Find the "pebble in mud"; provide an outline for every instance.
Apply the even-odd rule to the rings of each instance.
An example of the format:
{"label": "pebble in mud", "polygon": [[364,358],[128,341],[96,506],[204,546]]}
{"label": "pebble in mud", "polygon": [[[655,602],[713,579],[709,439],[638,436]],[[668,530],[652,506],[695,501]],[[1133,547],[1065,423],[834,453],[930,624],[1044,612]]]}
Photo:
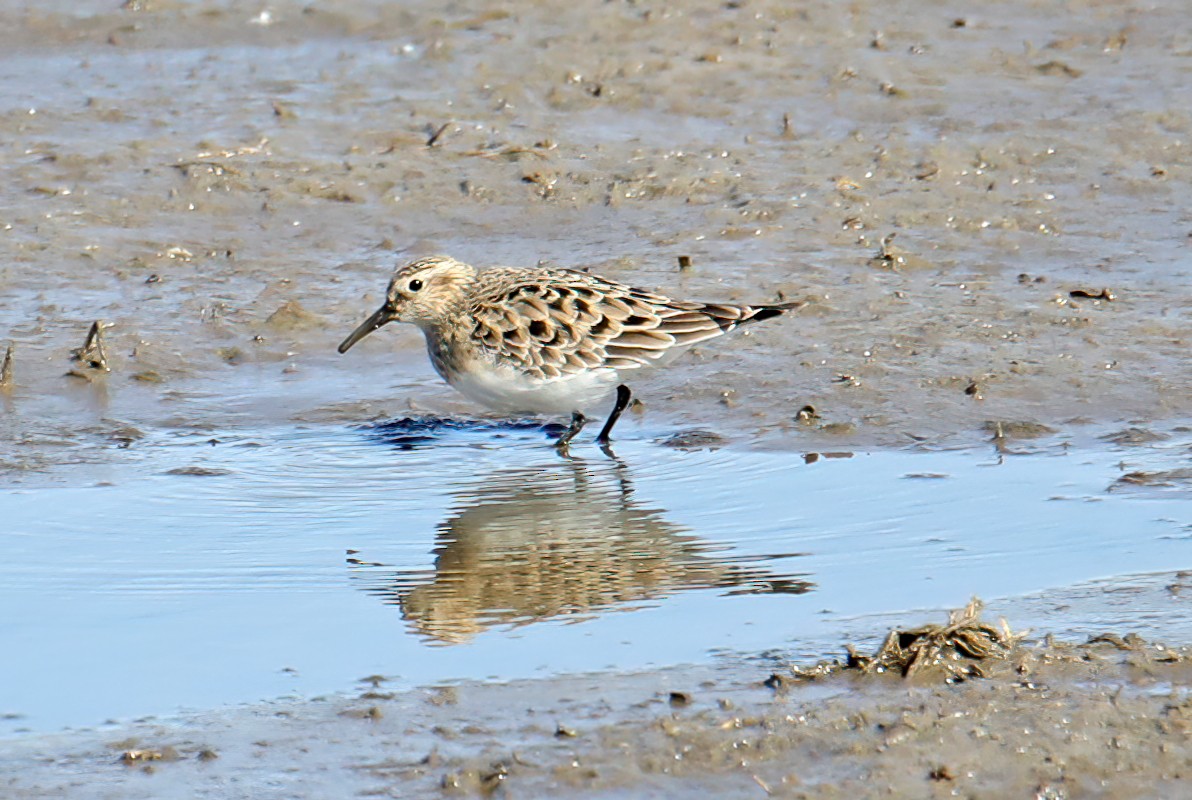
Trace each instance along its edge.
{"label": "pebble in mud", "polygon": [[689,706],[693,701],[692,695],[686,692],[678,691],[671,691],[668,696],[668,702],[671,707],[678,708],[683,708]]}
{"label": "pebble in mud", "polygon": [[120,757],[120,761],[126,764],[142,764],[153,761],[177,761],[180,757],[176,749],[171,746],[166,746],[159,749],[153,748],[131,749],[124,751]]}
{"label": "pebble in mud", "polygon": [[1096,300],[1113,301],[1116,299],[1116,295],[1107,288],[1102,288],[1098,290],[1084,289],[1076,289],[1069,292],[1069,296],[1075,298],[1084,298]]}

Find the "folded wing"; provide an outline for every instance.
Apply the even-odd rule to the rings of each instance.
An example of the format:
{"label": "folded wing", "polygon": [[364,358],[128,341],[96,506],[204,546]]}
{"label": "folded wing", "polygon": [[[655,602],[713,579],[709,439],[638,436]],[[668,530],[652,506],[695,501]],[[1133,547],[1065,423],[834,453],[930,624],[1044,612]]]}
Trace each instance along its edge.
{"label": "folded wing", "polygon": [[620,370],[652,365],[667,355],[728,332],[745,323],[776,316],[802,303],[750,306],[673,301],[661,295],[609,282],[584,273],[567,270],[542,270],[528,280],[523,273],[517,282],[502,281],[501,270],[491,270],[491,290],[480,295],[471,310],[476,321],[473,336],[491,356],[547,381],[601,366]]}

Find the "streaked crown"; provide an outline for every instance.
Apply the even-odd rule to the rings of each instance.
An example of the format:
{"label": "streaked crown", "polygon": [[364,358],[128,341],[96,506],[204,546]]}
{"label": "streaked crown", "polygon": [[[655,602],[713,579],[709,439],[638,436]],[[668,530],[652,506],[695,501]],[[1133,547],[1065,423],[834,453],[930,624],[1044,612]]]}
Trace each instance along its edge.
{"label": "streaked crown", "polygon": [[339,352],[344,353],[364,337],[383,326],[393,321],[413,323],[426,331],[449,321],[463,309],[469,285],[476,279],[477,271],[472,267],[445,256],[434,256],[415,261],[398,269],[388,285],[385,303],[346,338],[339,346]]}
{"label": "streaked crown", "polygon": [[475,268],[447,256],[431,256],[414,261],[397,269],[388,286],[386,300],[386,305],[395,321],[417,324],[423,326],[439,323],[462,304],[469,284],[475,279],[477,272]]}

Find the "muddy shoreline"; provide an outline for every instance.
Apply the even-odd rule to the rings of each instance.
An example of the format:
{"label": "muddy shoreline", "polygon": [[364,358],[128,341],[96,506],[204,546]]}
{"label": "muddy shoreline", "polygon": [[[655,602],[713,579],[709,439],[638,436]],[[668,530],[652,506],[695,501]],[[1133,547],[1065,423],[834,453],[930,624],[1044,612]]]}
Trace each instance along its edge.
{"label": "muddy shoreline", "polygon": [[1187,785],[1192,742],[1192,651],[1107,631],[1081,644],[1034,635],[957,669],[957,652],[914,673],[838,671],[843,660],[791,666],[778,655],[724,658],[711,665],[635,673],[577,675],[544,680],[446,685],[410,691],[391,691],[384,676],[364,677],[354,693],[300,702],[285,701],[187,716],[177,721],[149,721],[12,741],[0,750],[0,787],[15,797],[101,797],[118,790],[122,797],[216,796],[231,784],[260,797],[320,796],[327,791],[408,797],[466,796],[695,797],[714,791],[733,796],[821,797],[936,796],[959,792],[981,796],[1169,796]]}

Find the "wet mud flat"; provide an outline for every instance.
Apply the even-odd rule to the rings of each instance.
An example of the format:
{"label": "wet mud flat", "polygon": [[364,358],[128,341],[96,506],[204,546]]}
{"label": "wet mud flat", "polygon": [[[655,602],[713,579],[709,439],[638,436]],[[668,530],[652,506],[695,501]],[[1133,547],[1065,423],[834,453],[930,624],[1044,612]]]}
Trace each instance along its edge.
{"label": "wet mud flat", "polygon": [[[809,302],[799,316],[703,349],[633,387],[646,422],[665,426],[715,421],[719,435],[789,448],[973,444],[992,420],[1066,430],[1091,422],[1144,422],[1188,417],[1191,218],[1183,198],[1192,175],[1191,44],[1178,0],[1132,7],[1008,0],[975,11],[918,3],[751,2],[674,5],[502,3],[273,3],[263,12],[218,2],[0,4],[0,131],[6,144],[0,199],[0,343],[13,345],[0,400],[0,467],[15,477],[77,461],[106,459],[148,426],[187,430],[278,421],[349,423],[408,412],[475,413],[432,375],[417,331],[388,330],[340,358],[333,348],[375,305],[393,265],[438,250],[480,265],[545,263],[586,269],[685,299]],[[98,320],[105,342],[104,358],[72,358]]]}
{"label": "wet mud flat", "polygon": [[1105,632],[1082,644],[1023,638],[1004,623],[982,622],[971,610],[954,612],[949,622],[892,631],[876,653],[793,667],[761,658],[638,674],[586,675],[507,683],[467,683],[408,692],[387,692],[384,676],[369,676],[355,694],[296,703],[281,702],[193,716],[177,722],[150,722],[20,741],[0,754],[0,790],[14,797],[217,797],[230,791],[265,798],[339,796],[424,797],[707,797],[1039,796],[1158,797],[1179,795],[1192,779],[1192,650]]}

